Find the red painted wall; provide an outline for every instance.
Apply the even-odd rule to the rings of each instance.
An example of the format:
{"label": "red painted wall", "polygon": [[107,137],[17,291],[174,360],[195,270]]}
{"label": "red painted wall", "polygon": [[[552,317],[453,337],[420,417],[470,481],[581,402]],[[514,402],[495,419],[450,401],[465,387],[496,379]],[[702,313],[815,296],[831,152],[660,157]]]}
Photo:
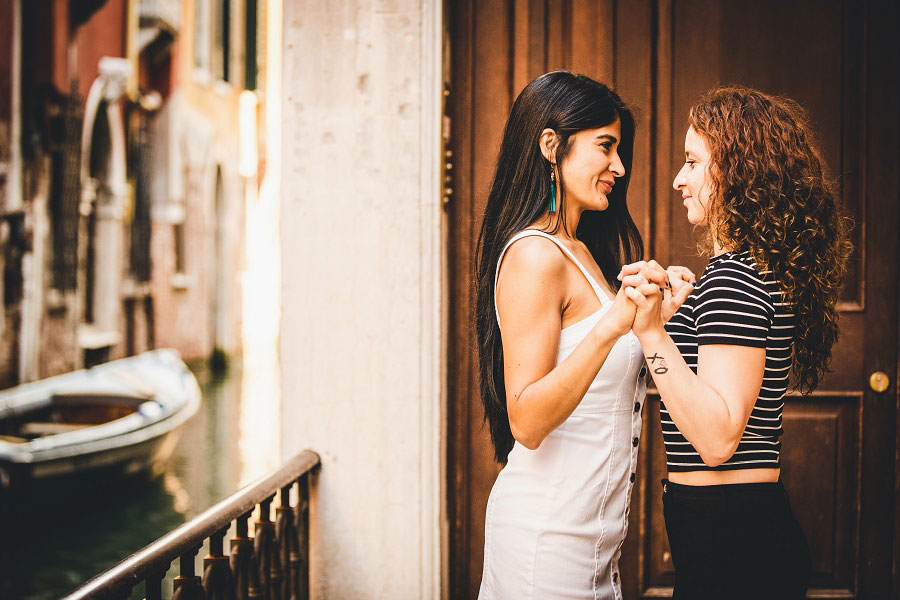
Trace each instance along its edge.
{"label": "red painted wall", "polygon": [[91,85],[99,73],[98,63],[102,56],[125,57],[126,45],[126,0],[108,0],[104,6],[91,16],[89,20],[78,29],[76,39],[77,43],[79,88],[82,98],[86,98]]}

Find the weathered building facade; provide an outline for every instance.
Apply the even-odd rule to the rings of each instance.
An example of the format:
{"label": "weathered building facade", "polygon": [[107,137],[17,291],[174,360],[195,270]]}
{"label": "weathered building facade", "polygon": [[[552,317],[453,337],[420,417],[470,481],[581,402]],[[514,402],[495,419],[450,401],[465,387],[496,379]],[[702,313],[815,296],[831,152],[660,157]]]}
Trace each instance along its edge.
{"label": "weathered building facade", "polygon": [[[245,85],[246,64],[256,78],[256,21],[246,24],[243,2],[159,0],[2,0],[0,7],[0,253],[4,302],[0,316],[0,386],[5,387],[164,346],[177,348],[186,359],[235,354],[241,347],[240,315],[245,196],[255,183],[239,175],[239,97]],[[215,65],[196,60],[196,54],[219,57]],[[245,40],[251,39],[251,59],[244,57]]]}
{"label": "weathered building facade", "polygon": [[217,351],[230,355],[240,348],[245,202],[256,185],[256,171],[240,170],[240,145],[257,145],[258,139],[242,139],[238,125],[242,91],[256,88],[257,58],[257,4],[252,0],[244,2],[220,0],[187,0],[184,4],[183,34],[175,46],[173,65],[173,92],[155,122],[154,197],[159,200],[154,209],[152,258],[155,266],[151,288],[157,315],[156,333],[158,345],[178,348],[190,356],[204,356]]}

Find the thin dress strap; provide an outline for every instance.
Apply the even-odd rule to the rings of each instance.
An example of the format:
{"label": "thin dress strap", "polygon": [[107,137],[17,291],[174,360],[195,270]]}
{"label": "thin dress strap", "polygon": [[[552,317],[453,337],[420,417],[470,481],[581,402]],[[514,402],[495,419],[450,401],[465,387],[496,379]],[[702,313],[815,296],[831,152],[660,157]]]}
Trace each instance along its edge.
{"label": "thin dress strap", "polygon": [[494,297],[495,313],[499,327],[499,312],[496,299],[497,289],[497,281],[501,264],[504,256],[509,247],[516,241],[525,237],[536,236],[547,238],[557,245],[570,260],[576,265],[587,280],[601,303],[602,306],[611,301],[609,298],[602,290],[595,280],[570,250],[556,238],[545,232],[532,229],[525,229],[512,237],[503,248],[498,259],[495,273],[494,286]]}

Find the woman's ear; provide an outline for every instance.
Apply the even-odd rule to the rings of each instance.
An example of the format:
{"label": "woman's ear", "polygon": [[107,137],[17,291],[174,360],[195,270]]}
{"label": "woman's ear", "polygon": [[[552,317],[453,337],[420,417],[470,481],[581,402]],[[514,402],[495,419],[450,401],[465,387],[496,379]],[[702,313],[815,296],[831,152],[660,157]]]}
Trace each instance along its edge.
{"label": "woman's ear", "polygon": [[556,152],[559,141],[559,136],[552,128],[545,128],[542,132],[539,138],[539,144],[542,155],[552,164],[556,165]]}

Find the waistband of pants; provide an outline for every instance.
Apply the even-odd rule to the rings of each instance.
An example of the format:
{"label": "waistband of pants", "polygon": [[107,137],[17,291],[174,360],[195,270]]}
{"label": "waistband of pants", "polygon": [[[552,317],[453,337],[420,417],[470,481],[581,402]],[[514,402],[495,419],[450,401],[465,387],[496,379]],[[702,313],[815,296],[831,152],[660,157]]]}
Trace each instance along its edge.
{"label": "waistband of pants", "polygon": [[661,479],[664,493],[667,497],[677,500],[689,502],[714,502],[718,500],[726,501],[733,500],[752,500],[779,499],[786,498],[786,491],[780,479],[776,482],[725,484],[702,486],[693,486],[674,483],[666,479]]}

